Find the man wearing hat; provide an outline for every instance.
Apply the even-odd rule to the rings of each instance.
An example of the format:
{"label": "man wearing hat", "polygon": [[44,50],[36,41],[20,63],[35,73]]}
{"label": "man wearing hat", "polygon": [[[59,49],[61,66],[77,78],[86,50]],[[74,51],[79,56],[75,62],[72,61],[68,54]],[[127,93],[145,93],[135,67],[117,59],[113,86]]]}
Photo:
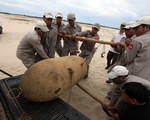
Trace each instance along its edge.
{"label": "man wearing hat", "polygon": [[[130,22],[125,24],[127,25],[124,27],[125,32],[125,36],[127,37],[123,37],[120,41],[120,43],[124,43],[123,42],[125,43],[127,47],[131,47],[129,46],[131,42],[131,40],[135,39],[136,36],[135,33],[134,29],[130,27],[134,24],[134,22]],[[126,64],[126,61],[124,57],[124,53],[126,49],[126,47],[118,46],[120,50],[119,49],[120,53],[121,54],[119,54],[117,59],[115,65],[119,65],[126,66],[127,62]]]}
{"label": "man wearing hat", "polygon": [[[74,13],[69,13],[67,16],[68,23],[63,29],[63,33],[67,35],[72,35],[76,33],[77,32],[81,32],[81,28],[82,29],[80,25],[76,23],[75,22],[76,18]],[[64,37],[63,40],[64,38],[64,44],[62,54],[62,56],[68,56],[69,54],[72,55],[77,55],[78,47],[78,41],[73,38],[68,38]]]}
{"label": "man wearing hat", "polygon": [[[57,19],[52,22],[52,26],[57,29],[57,32],[61,34],[62,33],[62,29],[65,25],[62,21],[63,17],[62,13],[58,12],[57,14],[56,12],[55,18]],[[57,38],[57,40],[55,48],[55,50],[60,57],[62,56],[62,46],[61,41],[61,37],[58,33]]]}
{"label": "man wearing hat", "polygon": [[[116,46],[118,43],[125,43],[127,47],[130,47],[131,42],[134,38],[135,40],[136,34],[135,36],[135,31],[131,26],[136,22],[130,22],[126,23],[126,24],[125,28],[124,26],[125,32],[126,37],[124,37],[119,41],[121,42],[116,42]],[[126,47],[122,46],[117,46],[118,51],[119,49],[120,54],[119,54],[115,64],[110,67],[108,71],[109,72],[114,66],[119,65],[126,66],[127,62],[126,64],[126,61],[124,57],[124,53],[126,49]]]}
{"label": "man wearing hat", "polygon": [[132,107],[130,107],[123,112],[120,113],[118,112],[113,113],[109,111],[109,115],[113,118],[115,119],[113,120],[150,120],[150,114],[149,116],[150,108],[150,100],[149,95],[150,97],[149,91],[145,86],[140,83],[134,82],[129,82],[125,84],[122,89],[122,97],[125,102],[129,105]]}
{"label": "man wearing hat", "polygon": [[109,103],[110,109],[110,110],[114,111],[113,110],[121,112],[123,112],[123,110],[124,110],[129,106],[125,103],[123,102],[125,101],[123,101],[121,96],[122,88],[126,83],[133,82],[137,82],[143,84],[146,88],[150,90],[150,83],[149,81],[139,77],[133,75],[129,75],[129,71],[126,68],[126,67],[118,65],[114,67],[107,75],[108,78],[114,83],[111,96],[110,101],[110,105]]}
{"label": "man wearing hat", "polygon": [[150,16],[146,16],[139,18],[132,27],[135,31],[135,33],[137,37],[133,40],[132,41],[129,47],[126,49],[125,56],[127,63],[127,69],[128,69],[130,74],[138,76],[148,80],[150,80],[150,70],[149,66],[150,62]]}
{"label": "man wearing hat", "polygon": [[[88,67],[88,71],[89,70],[89,65],[92,59],[95,52],[95,43],[90,42],[86,41],[83,41],[80,48],[81,52],[79,55],[81,57],[85,59]],[[100,24],[98,23],[96,23],[92,25],[92,30],[88,30],[81,32],[77,32],[76,35],[77,36],[88,38],[92,38],[98,40],[99,40],[99,35],[97,34],[100,29]],[[86,78],[88,77],[88,73],[87,71],[87,75],[84,77]]]}
{"label": "man wearing hat", "polygon": [[[43,21],[46,23],[47,27],[49,30],[45,35],[46,36],[42,37],[42,39],[41,43],[43,46],[45,51],[49,58],[54,58],[55,56],[55,47],[57,39],[57,30],[53,27],[52,27],[51,23],[52,25],[53,15],[49,12],[45,12],[43,15]],[[41,58],[40,57],[37,53],[36,58],[36,60],[37,62],[43,59]]]}
{"label": "man wearing hat", "polygon": [[[118,53],[117,48],[116,50],[114,46],[110,46],[110,48],[107,54],[107,66],[104,68],[107,69],[115,63],[119,54],[119,51]],[[114,34],[114,35],[111,41],[112,42],[117,43],[115,42],[120,42],[120,40],[124,37],[126,37],[124,31],[125,33],[124,26],[125,28],[125,23],[122,23],[120,26],[120,30]]]}
{"label": "man wearing hat", "polygon": [[41,42],[41,37],[43,37],[47,31],[49,31],[46,24],[42,21],[38,21],[36,24],[36,25],[33,31],[28,32],[22,39],[19,44],[17,48],[16,54],[17,58],[19,58],[26,67],[27,68],[31,67],[35,62],[35,53],[38,53],[41,58],[44,59],[48,58],[48,57],[43,48],[43,47],[40,42]]}

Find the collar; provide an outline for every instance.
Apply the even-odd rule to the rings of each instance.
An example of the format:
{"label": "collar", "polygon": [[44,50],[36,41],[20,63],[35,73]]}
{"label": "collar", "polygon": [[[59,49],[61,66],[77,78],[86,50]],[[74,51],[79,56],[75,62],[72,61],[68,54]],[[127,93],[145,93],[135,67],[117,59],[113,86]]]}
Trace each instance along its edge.
{"label": "collar", "polygon": [[[56,21],[56,19],[53,23],[56,25],[58,25]],[[62,21],[60,25],[63,25]]]}
{"label": "collar", "polygon": [[70,26],[70,24],[68,24],[69,27],[73,27],[76,28],[77,26],[75,22],[74,25],[75,26]]}

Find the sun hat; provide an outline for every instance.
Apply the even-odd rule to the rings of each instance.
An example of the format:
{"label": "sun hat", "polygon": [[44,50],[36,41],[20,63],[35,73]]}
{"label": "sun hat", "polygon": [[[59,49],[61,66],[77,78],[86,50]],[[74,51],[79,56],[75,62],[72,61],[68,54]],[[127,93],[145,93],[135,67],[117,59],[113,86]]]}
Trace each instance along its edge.
{"label": "sun hat", "polygon": [[108,73],[107,76],[109,79],[113,79],[119,76],[124,76],[128,75],[129,72],[126,68],[126,67],[118,65],[114,67],[111,71],[111,72]]}
{"label": "sun hat", "polygon": [[42,15],[45,16],[47,18],[52,18],[53,20],[53,16],[50,12],[46,12]]}
{"label": "sun hat", "polygon": [[43,21],[37,21],[36,23],[36,27],[39,28],[44,32],[50,31],[49,30],[47,27],[46,23]]}
{"label": "sun hat", "polygon": [[98,28],[96,29],[100,30],[100,24],[98,23],[96,23],[91,26],[94,28]]}
{"label": "sun hat", "polygon": [[58,14],[57,12],[55,16],[56,18],[59,17],[63,18],[63,17],[62,13],[58,12]]}
{"label": "sun hat", "polygon": [[134,24],[130,27],[134,27],[133,28],[143,24],[148,25],[150,25],[150,16],[142,16],[144,17],[140,17],[135,23],[136,24]]}
{"label": "sun hat", "polygon": [[134,22],[128,22],[124,28],[127,29],[133,28],[131,27],[136,23]]}
{"label": "sun hat", "polygon": [[73,13],[69,13],[67,16],[67,20],[75,20],[75,14]]}

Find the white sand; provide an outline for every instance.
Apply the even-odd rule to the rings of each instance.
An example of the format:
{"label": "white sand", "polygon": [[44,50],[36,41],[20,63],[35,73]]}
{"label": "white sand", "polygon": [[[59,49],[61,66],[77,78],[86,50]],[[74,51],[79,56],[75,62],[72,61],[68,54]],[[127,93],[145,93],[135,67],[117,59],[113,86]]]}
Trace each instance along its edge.
{"label": "white sand", "polygon": [[[4,33],[0,35],[0,69],[1,69],[13,75],[13,76],[17,75],[22,74],[26,71],[26,69],[19,59],[16,58],[16,49],[19,43],[19,42],[26,32],[33,29],[35,22],[40,19],[39,18],[35,18],[23,16],[15,15],[4,14],[0,13],[0,20],[2,24]],[[102,46],[104,45],[100,45],[91,62],[90,67],[89,75],[88,79],[80,81],[80,84],[87,89],[95,96],[102,100],[104,100],[107,92],[110,88],[111,84],[106,84],[105,81],[107,80],[106,76],[107,70],[103,69],[106,67],[106,55],[105,53],[105,58],[101,58]],[[84,92],[79,88],[75,85],[71,90],[64,94],[61,98],[75,108],[88,117],[92,120],[105,120],[109,118],[103,111],[101,107],[100,103],[99,103]],[[102,40],[105,40],[110,41],[113,34],[116,30],[116,29],[107,28],[101,27],[101,29],[99,32],[100,35]],[[92,28],[90,25],[81,24],[83,30],[87,30]],[[0,73],[0,79],[8,77],[2,73]],[[108,51],[109,47],[110,46],[106,45],[106,54]],[[100,44],[96,44],[97,47]]]}

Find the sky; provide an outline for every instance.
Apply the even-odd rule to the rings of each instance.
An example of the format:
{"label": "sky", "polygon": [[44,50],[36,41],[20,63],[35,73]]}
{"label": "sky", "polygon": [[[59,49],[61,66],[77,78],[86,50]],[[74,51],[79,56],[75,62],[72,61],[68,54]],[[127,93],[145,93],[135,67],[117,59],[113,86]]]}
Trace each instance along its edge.
{"label": "sky", "polygon": [[78,22],[94,24],[95,23],[99,23],[104,26],[119,28],[120,24],[123,22],[127,22],[136,21],[139,17],[144,16],[149,16],[150,14],[150,9],[149,4],[150,6],[150,0],[0,0],[0,12],[5,12],[9,13],[26,15],[33,16],[42,17],[44,12],[50,12],[52,13],[54,17],[57,12],[61,12],[63,15],[63,19],[66,20],[67,18],[67,14],[71,12],[75,14],[76,16],[76,21]]}

